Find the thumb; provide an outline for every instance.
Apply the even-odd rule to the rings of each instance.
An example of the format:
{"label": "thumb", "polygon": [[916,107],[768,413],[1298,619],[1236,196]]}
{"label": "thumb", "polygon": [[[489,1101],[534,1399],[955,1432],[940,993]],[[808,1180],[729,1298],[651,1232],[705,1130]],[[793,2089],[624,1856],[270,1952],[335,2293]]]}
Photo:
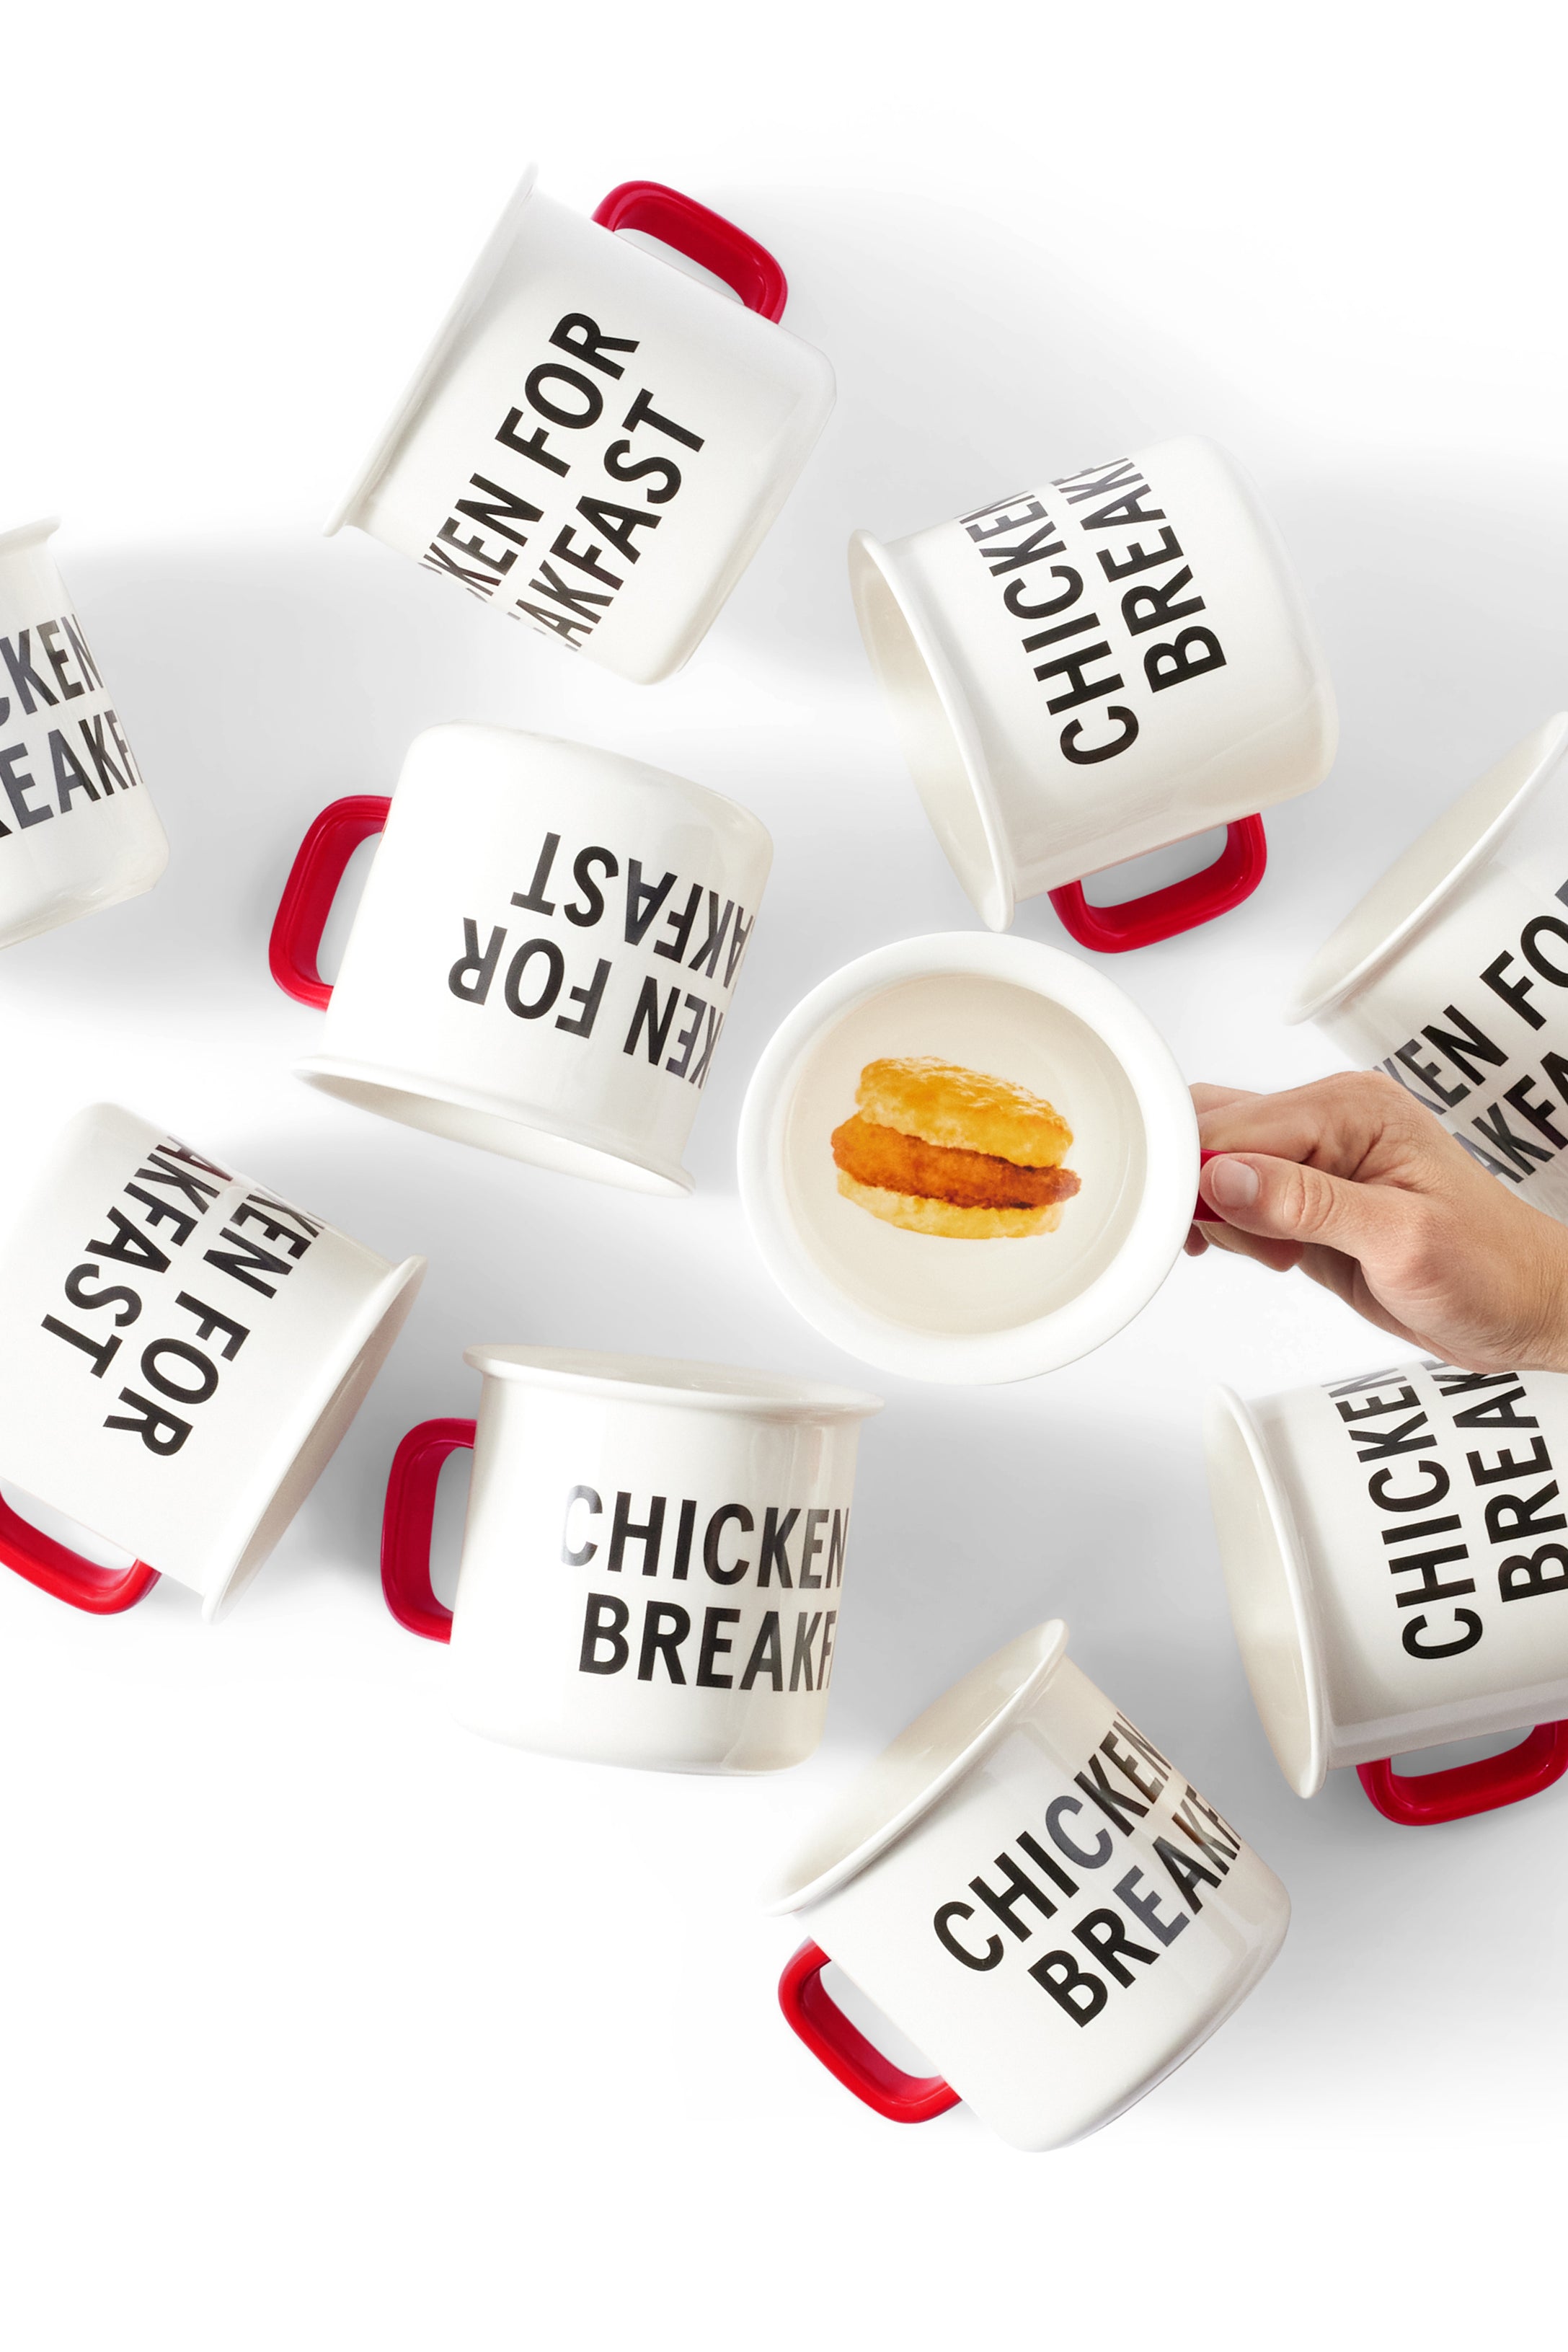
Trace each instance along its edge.
{"label": "thumb", "polygon": [[1409,1205],[1383,1188],[1348,1181],[1307,1165],[1262,1154],[1221,1152],[1205,1162],[1200,1172],[1199,1198],[1217,1213],[1217,1220],[1247,1233],[1302,1246],[1324,1246],[1361,1261],[1376,1254]]}

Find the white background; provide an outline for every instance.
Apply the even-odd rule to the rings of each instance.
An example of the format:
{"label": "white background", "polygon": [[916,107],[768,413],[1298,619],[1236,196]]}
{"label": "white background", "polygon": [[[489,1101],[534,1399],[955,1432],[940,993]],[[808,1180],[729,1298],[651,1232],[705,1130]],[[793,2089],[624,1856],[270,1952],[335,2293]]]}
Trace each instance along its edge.
{"label": "white background", "polygon": [[[490,1337],[699,1355],[861,1381],[770,1288],[744,1232],[731,1167],[737,1104],[760,1045],[808,985],[873,944],[975,920],[919,815],[857,644],[842,562],[852,527],[897,533],[1175,431],[1210,432],[1253,471],[1297,561],[1341,691],[1343,750],[1328,783],[1271,816],[1269,878],[1241,912],[1114,967],[1194,1076],[1276,1086],[1333,1066],[1277,1008],[1307,954],[1423,818],[1567,697],[1560,37],[1544,7],[925,5],[361,5],[277,0],[264,10],[59,1],[11,13],[2,34],[0,523],[61,509],[60,562],[174,845],[155,893],[5,955],[4,1213],[56,1125],[83,1100],[119,1097],[431,1275],[405,1337],[336,1462],[239,1612],[216,1632],[167,1583],[124,1619],[91,1622],[0,1576],[0,2325],[18,2352],[110,2347],[907,2345],[1491,2344],[1559,2308],[1563,1913],[1567,1795],[1427,1834],[1385,1825],[1343,1773],[1309,1805],[1287,1792],[1255,1720],[1228,1628],[1197,1443],[1203,1391],[1218,1377],[1254,1393],[1387,1361],[1387,1342],[1304,1286],[1232,1262],[1182,1263],[1142,1320],[1087,1363],[1009,1391],[901,1387],[867,1430],[829,1738],[813,1764],[759,1784],[619,1774],[492,1748],[447,1722],[444,1654],[392,1624],[376,1582],[379,1491],[396,1437],[416,1418],[474,1408],[462,1345]],[[1053,2158],[1016,2155],[964,2112],[904,2131],[857,2107],[784,2028],[772,1990],[794,1933],[757,1915],[754,1889],[831,1788],[961,1669],[1046,1613],[1069,1620],[1075,1656],[1276,1865],[1296,1903],[1284,1955],[1249,2006],[1190,2066],[1106,2135]],[[318,1024],[267,981],[268,919],[304,824],[339,793],[389,790],[413,732],[460,717],[604,742],[734,793],[773,829],[778,864],[692,1149],[697,1195],[674,1205],[554,1178],[371,1119],[292,1078]],[[550,194],[587,208],[621,178],[664,178],[740,219],[783,259],[792,327],[832,359],[841,402],[800,488],[689,670],[651,690],[573,662],[361,538],[315,535],[529,154]],[[1061,941],[1043,898],[1017,929]]]}

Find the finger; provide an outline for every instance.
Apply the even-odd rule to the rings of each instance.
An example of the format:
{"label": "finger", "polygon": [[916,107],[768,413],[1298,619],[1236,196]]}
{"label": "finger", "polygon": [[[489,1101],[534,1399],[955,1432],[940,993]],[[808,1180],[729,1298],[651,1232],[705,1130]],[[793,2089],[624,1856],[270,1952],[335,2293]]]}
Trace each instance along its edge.
{"label": "finger", "polygon": [[[1270,1271],[1288,1272],[1305,1264],[1310,1253],[1304,1252],[1300,1244],[1249,1234],[1228,1225],[1208,1228],[1204,1237],[1208,1245],[1248,1258]],[[1325,1251],[1317,1254],[1325,1260],[1333,1255]]]}
{"label": "finger", "polygon": [[1379,1073],[1353,1072],[1273,1095],[1244,1097],[1199,1113],[1202,1147],[1211,1151],[1268,1154],[1274,1158],[1309,1163],[1339,1175],[1354,1176],[1393,1140],[1406,1157],[1419,1144],[1422,1156],[1442,1154],[1443,1130],[1395,1082]]}
{"label": "finger", "polygon": [[1317,1166],[1256,1152],[1224,1153],[1204,1163],[1199,1179],[1200,1196],[1211,1202],[1232,1230],[1301,1247],[1322,1247],[1364,1262],[1407,1252],[1416,1209],[1408,1193],[1396,1188],[1349,1181]]}
{"label": "finger", "polygon": [[1201,1082],[1196,1082],[1189,1087],[1195,1108],[1200,1116],[1228,1105],[1256,1100],[1260,1097],[1249,1091]]}

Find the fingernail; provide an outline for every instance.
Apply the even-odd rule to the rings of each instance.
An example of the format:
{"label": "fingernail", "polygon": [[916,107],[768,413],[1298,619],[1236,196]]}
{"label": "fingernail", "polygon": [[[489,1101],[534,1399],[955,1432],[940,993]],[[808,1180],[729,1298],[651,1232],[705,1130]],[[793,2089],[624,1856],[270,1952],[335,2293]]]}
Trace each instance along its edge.
{"label": "fingernail", "polygon": [[1208,1189],[1215,1202],[1222,1208],[1248,1209],[1255,1203],[1260,1192],[1260,1179],[1256,1170],[1240,1160],[1228,1157],[1220,1157],[1209,1164],[1207,1171]]}

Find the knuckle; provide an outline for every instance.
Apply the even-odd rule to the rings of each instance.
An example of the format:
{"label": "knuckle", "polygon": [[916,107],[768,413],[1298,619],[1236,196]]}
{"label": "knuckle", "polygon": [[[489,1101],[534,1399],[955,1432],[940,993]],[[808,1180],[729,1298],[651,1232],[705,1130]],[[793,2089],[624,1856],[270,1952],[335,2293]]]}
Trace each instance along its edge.
{"label": "knuckle", "polygon": [[1423,1116],[1421,1107],[1403,1086],[1383,1070],[1346,1073],[1345,1101],[1373,1129],[1403,1134],[1413,1130],[1417,1118]]}
{"label": "knuckle", "polygon": [[1310,1243],[1324,1235],[1333,1218],[1335,1203],[1332,1187],[1315,1171],[1301,1166],[1291,1166],[1281,1184],[1281,1221],[1295,1237]]}

